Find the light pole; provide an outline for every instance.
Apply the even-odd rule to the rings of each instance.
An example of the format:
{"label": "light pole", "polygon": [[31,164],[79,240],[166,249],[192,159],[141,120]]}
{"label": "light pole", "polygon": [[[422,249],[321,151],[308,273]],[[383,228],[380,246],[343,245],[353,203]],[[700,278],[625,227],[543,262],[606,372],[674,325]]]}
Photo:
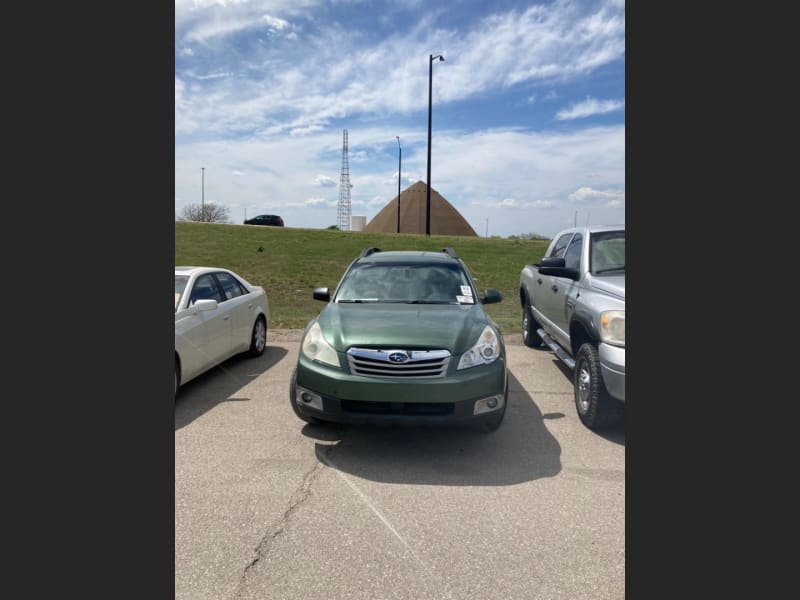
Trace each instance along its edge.
{"label": "light pole", "polygon": [[445,60],[442,55],[429,55],[429,99],[428,122],[428,144],[427,167],[426,212],[426,235],[430,235],[430,182],[431,160],[431,128],[432,106],[432,65],[434,60],[439,59],[441,62]]}
{"label": "light pole", "polygon": [[401,183],[401,167],[402,149],[400,144],[400,140],[399,136],[396,136],[398,144],[399,151],[398,166],[398,199],[397,222],[397,233],[400,233],[400,205]]}
{"label": "light pole", "polygon": [[201,186],[201,222],[205,222],[204,199],[204,172],[205,168],[200,168],[202,173]]}

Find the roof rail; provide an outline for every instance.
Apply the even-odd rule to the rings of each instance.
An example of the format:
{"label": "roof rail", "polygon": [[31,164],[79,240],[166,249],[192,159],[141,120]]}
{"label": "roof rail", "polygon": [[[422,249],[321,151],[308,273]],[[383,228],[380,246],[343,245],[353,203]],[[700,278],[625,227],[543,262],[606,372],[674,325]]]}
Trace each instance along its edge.
{"label": "roof rail", "polygon": [[378,252],[382,251],[379,248],[375,247],[370,247],[366,248],[361,252],[360,257],[361,258],[368,256],[374,253],[374,252]]}
{"label": "roof rail", "polygon": [[452,258],[457,259],[458,259],[458,256],[456,252],[453,248],[445,248],[441,250]]}

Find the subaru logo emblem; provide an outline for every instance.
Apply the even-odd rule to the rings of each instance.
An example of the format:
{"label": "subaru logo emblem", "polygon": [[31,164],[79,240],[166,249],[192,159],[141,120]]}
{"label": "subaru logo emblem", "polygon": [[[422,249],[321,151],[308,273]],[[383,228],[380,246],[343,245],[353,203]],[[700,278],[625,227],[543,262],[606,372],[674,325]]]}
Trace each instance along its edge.
{"label": "subaru logo emblem", "polygon": [[388,355],[388,359],[390,362],[400,364],[408,362],[411,359],[407,353],[400,351],[394,351]]}

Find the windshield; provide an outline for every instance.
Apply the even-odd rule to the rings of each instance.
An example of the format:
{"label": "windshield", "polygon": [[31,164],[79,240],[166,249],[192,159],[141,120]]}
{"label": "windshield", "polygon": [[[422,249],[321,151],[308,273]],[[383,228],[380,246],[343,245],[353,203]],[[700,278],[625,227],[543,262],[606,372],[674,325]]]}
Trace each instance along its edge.
{"label": "windshield", "polygon": [[176,275],[175,278],[175,310],[177,311],[178,306],[180,302],[182,295],[186,287],[188,280],[188,276]]}
{"label": "windshield", "polygon": [[475,304],[475,298],[473,289],[465,272],[458,265],[407,263],[382,263],[360,263],[353,266],[342,283],[336,298],[335,302],[386,302],[432,304]]}
{"label": "windshield", "polygon": [[619,273],[625,273],[625,230],[621,231],[612,231],[593,233],[591,236],[590,262],[592,275],[597,275]]}

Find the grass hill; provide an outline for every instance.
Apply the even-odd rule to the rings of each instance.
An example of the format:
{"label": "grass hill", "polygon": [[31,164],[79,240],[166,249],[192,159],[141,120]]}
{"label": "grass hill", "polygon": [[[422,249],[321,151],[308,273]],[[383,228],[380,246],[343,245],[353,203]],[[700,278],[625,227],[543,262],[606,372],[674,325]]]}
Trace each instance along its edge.
{"label": "grass hill", "polygon": [[315,287],[335,288],[349,263],[366,247],[374,246],[384,250],[425,250],[440,251],[446,247],[453,247],[471,272],[481,293],[487,288],[495,288],[503,294],[503,302],[486,306],[487,311],[505,333],[521,333],[521,311],[518,292],[520,271],[525,264],[539,261],[548,246],[548,240],[532,240],[353,232],[326,230],[186,222],[175,222],[175,264],[224,267],[239,273],[249,281],[266,289],[271,307],[271,329],[301,329],[325,307],[322,302],[313,300],[312,292]]}

